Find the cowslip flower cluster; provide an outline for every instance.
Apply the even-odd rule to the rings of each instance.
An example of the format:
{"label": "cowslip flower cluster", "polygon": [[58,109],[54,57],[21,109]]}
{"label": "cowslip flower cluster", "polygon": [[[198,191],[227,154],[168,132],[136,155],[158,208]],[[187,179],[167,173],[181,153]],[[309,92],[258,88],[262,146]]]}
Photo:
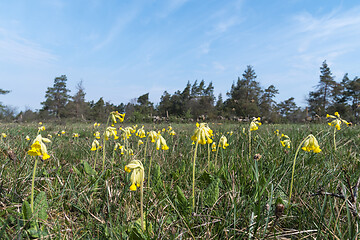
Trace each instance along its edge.
{"label": "cowslip flower cluster", "polygon": [[347,125],[351,124],[345,120],[341,118],[338,112],[335,112],[334,115],[331,115],[327,114],[326,117],[329,118],[335,119],[327,124],[330,126],[333,126],[338,130],[342,129],[341,128],[341,123],[345,123]]}
{"label": "cowslip flower cluster", "polygon": [[139,128],[136,133],[136,137],[137,136],[140,138],[145,138],[146,136],[144,128],[144,126],[141,127],[143,128]]}
{"label": "cowslip flower cluster", "polygon": [[197,142],[203,145],[207,143],[210,144],[214,141],[210,138],[213,136],[213,132],[209,127],[207,123],[196,123],[196,127],[197,127],[194,132],[194,134],[191,138],[192,141]]}
{"label": "cowslip flower cluster", "polygon": [[212,151],[215,152],[216,152],[216,144],[214,141],[211,146]]}
{"label": "cowslip flower cluster", "polygon": [[101,148],[101,147],[98,141],[96,139],[92,142],[92,146],[91,151],[96,151],[96,150]]}
{"label": "cowslip flower cluster", "polygon": [[129,139],[129,137],[130,137],[133,130],[133,128],[129,127],[125,127],[127,128],[121,128],[119,129],[123,132],[122,133],[121,135],[123,139]]}
{"label": "cowslip flower cluster", "polygon": [[291,146],[291,142],[290,138],[286,135],[285,134],[281,134],[280,141],[280,142],[284,148],[285,147],[290,148]]}
{"label": "cowslip flower cluster", "polygon": [[118,118],[119,122],[123,122],[124,121],[125,113],[123,114],[121,114],[117,111],[112,111],[110,114],[112,122],[112,127],[116,122],[117,124],[117,120]]}
{"label": "cowslip flower cluster", "polygon": [[119,138],[117,135],[117,131],[116,128],[112,127],[107,127],[106,131],[105,132],[105,140],[108,140],[110,136],[113,136],[115,140]]}
{"label": "cowslip flower cluster", "polygon": [[157,133],[156,132],[152,130],[153,131],[148,132],[149,137],[151,141],[151,142],[155,142],[157,138]]}
{"label": "cowslip flower cluster", "polygon": [[51,157],[48,154],[47,149],[45,143],[49,143],[52,141],[47,138],[43,138],[40,133],[34,140],[31,146],[31,148],[28,152],[29,155],[32,156],[39,156],[44,160],[45,160]]}
{"label": "cowslip flower cluster", "polygon": [[258,130],[258,126],[261,126],[262,123],[259,121],[261,120],[259,116],[258,118],[253,118],[253,119],[250,124],[250,131],[254,131]]}
{"label": "cowslip flower cluster", "polygon": [[168,150],[169,148],[166,143],[166,140],[161,136],[160,131],[157,135],[156,144],[156,149],[159,150],[160,150],[160,146],[162,150]]}
{"label": "cowslip flower cluster", "polygon": [[99,131],[97,131],[94,133],[94,137],[97,139],[100,139],[101,136]]}
{"label": "cowslip flower cluster", "polygon": [[73,133],[72,137],[75,138],[79,138],[79,134],[77,133]]}
{"label": "cowslip flower cluster", "polygon": [[227,146],[229,146],[228,142],[227,144],[227,139],[224,135],[220,138],[219,143],[219,147],[223,147],[221,148],[226,149]]}
{"label": "cowslip flower cluster", "polygon": [[322,151],[321,150],[317,140],[316,139],[311,133],[304,142],[303,147],[301,149],[308,152],[313,151],[314,153],[318,153]]}
{"label": "cowslip flower cluster", "polygon": [[144,168],[142,163],[138,160],[132,160],[130,163],[125,166],[125,171],[129,173],[132,172],[130,178],[131,183],[130,190],[132,191],[136,191],[137,187],[140,187],[141,184],[144,180]]}

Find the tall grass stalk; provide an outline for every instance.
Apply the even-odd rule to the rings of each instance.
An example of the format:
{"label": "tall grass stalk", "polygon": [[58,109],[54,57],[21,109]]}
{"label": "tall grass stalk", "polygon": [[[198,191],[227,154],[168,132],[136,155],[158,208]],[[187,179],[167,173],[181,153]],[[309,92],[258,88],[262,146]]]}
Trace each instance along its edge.
{"label": "tall grass stalk", "polygon": [[195,148],[194,152],[193,163],[193,171],[192,180],[193,178],[192,185],[192,207],[194,211],[195,208],[195,169],[197,153],[198,145],[199,144],[197,140],[196,142]]}
{"label": "tall grass stalk", "polygon": [[294,159],[293,162],[292,173],[291,178],[290,189],[288,203],[291,204],[292,188],[293,188],[294,176],[296,161],[298,153],[300,149],[303,144],[309,137],[310,136],[308,136],[303,139],[303,140],[299,145],[295,153]]}

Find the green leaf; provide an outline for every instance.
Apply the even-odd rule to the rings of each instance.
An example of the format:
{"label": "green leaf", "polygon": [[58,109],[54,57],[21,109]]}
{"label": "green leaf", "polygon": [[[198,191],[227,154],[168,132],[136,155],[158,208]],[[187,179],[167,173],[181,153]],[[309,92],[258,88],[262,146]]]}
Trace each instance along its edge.
{"label": "green leaf", "polygon": [[179,186],[177,186],[176,189],[177,195],[176,204],[180,212],[184,215],[186,215],[190,213],[191,211],[191,204],[185,196],[183,192]]}
{"label": "green leaf", "polygon": [[83,161],[82,163],[85,173],[89,175],[96,175],[97,173],[88,163],[87,161]]}
{"label": "green leaf", "polygon": [[216,179],[215,180],[211,182],[211,184],[207,187],[203,193],[203,200],[205,205],[211,207],[209,206],[213,206],[215,204],[219,197],[219,181],[220,180]]}
{"label": "green leaf", "polygon": [[29,202],[25,200],[22,205],[22,215],[24,220],[30,220],[32,215],[31,208]]}
{"label": "green leaf", "polygon": [[77,175],[81,175],[81,172],[74,166],[73,165],[73,170]]}
{"label": "green leaf", "polygon": [[39,220],[46,221],[47,217],[48,217],[47,214],[48,205],[46,196],[45,192],[40,192],[35,199],[34,204],[34,214],[36,219]]}

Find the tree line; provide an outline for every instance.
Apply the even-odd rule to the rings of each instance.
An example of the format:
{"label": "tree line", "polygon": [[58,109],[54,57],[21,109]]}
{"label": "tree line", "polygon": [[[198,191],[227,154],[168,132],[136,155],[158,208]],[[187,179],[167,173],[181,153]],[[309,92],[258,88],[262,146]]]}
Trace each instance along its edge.
{"label": "tree line", "polygon": [[[55,78],[53,86],[46,89],[45,100],[41,103],[42,108],[36,111],[28,110],[16,114],[9,108],[0,104],[0,119],[23,121],[32,121],[48,119],[66,120],[71,119],[78,121],[105,121],[111,111],[125,112],[127,121],[136,122],[146,122],[175,121],[179,122],[194,121],[223,121],[228,120],[245,121],[254,116],[261,116],[264,121],[279,123],[310,121],[325,117],[327,113],[339,112],[346,119],[353,122],[359,122],[360,102],[360,80],[357,76],[350,80],[347,72],[340,82],[336,82],[328,65],[325,60],[321,65],[319,82],[307,96],[307,107],[303,108],[297,106],[293,97],[281,102],[276,102],[275,98],[279,93],[278,89],[273,85],[263,88],[258,80],[253,66],[247,66],[241,77],[234,81],[226,95],[226,99],[220,94],[215,98],[214,93],[214,87],[212,82],[206,84],[204,80],[188,82],[183,90],[178,90],[172,94],[166,91],[162,95],[158,104],[154,105],[149,99],[149,93],[144,94],[126,103],[116,104],[104,101],[102,97],[97,101],[85,101],[85,92],[82,80],[77,84],[75,94],[70,95],[70,91],[67,87],[67,79],[66,74]],[[10,91],[0,89],[0,94],[6,94]]]}

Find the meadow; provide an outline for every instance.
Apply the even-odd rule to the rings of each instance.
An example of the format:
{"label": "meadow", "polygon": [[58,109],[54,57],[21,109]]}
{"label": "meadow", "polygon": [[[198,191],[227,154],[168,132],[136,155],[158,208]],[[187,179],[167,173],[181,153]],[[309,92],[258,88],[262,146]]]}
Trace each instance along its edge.
{"label": "meadow", "polygon": [[[199,128],[195,123],[183,124],[144,124],[145,138],[138,131],[143,125],[134,126],[124,122],[113,124],[116,130],[106,131],[110,124],[77,123],[67,124],[44,123],[0,124],[0,130],[3,134],[0,141],[0,239],[205,239],[357,239],[359,235],[359,208],[357,199],[360,176],[359,160],[360,126],[343,124],[339,131],[325,121],[323,123],[291,124],[256,124],[257,130],[250,131],[250,123],[208,123],[208,128],[212,130],[209,139],[201,135],[193,142],[194,131]],[[301,142],[311,134],[315,137],[322,152],[301,150],[306,142]],[[44,149],[33,145],[38,134],[42,136],[49,158],[45,157]],[[162,140],[157,151],[157,140],[151,142],[150,130],[160,134],[166,142]],[[291,183],[295,155],[297,155],[294,171],[292,188]],[[194,156],[197,160],[194,169]],[[214,148],[210,142],[217,143]]]}

